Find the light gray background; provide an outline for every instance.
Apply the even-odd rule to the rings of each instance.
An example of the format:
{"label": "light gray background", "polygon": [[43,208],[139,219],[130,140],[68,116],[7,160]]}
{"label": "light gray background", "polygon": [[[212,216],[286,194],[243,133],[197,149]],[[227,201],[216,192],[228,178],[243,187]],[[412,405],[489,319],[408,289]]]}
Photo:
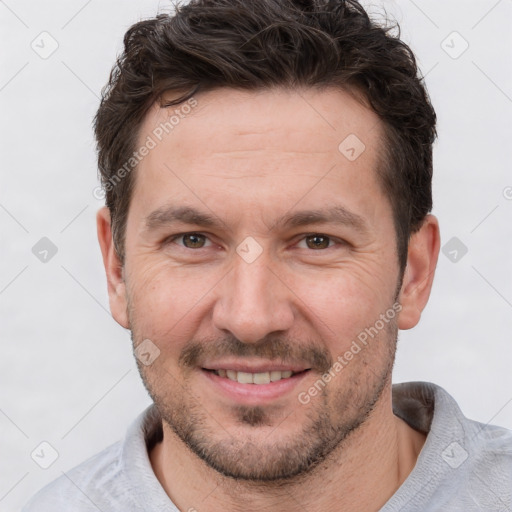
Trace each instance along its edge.
{"label": "light gray background", "polygon": [[[98,105],[98,97],[129,25],[170,5],[156,0],[81,0],[66,1],[0,0],[1,60],[0,64],[1,152],[0,222],[1,238],[0,283],[1,335],[0,382],[0,512],[17,510],[41,486],[120,437],[133,417],[149,404],[131,355],[129,333],[113,322],[109,312],[105,278],[95,231],[95,213],[101,204],[91,193],[98,184],[91,121]],[[512,0],[449,1],[407,0],[376,2],[373,6],[384,7],[402,23],[402,37],[416,52],[439,118],[439,139],[435,147],[434,213],[440,218],[443,245],[456,236],[469,250],[457,263],[441,254],[431,300],[417,329],[401,334],[394,381],[425,380],[441,384],[457,399],[466,415],[485,423],[490,421],[512,428],[512,374],[510,370],[512,315],[512,176],[510,171],[512,95]],[[31,452],[45,440],[59,452],[59,458],[45,471],[31,458]],[[44,264],[32,252],[32,247],[45,235],[59,248],[57,254]],[[48,50],[52,42],[40,32],[47,31],[60,47],[45,60],[31,48],[32,41]],[[39,448],[39,462],[50,462],[51,450]],[[466,40],[470,47],[456,59]]]}

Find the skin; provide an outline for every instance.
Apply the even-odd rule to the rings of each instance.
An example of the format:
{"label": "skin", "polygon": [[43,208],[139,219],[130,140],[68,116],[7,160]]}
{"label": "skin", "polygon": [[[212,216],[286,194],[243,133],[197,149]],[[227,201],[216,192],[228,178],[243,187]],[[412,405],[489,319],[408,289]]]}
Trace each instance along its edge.
{"label": "skin", "polygon": [[[279,89],[253,93],[221,89],[196,96],[198,104],[139,164],[127,223],[124,267],[120,262],[113,247],[109,213],[105,207],[97,215],[98,236],[106,269],[111,310],[116,322],[131,331],[135,347],[148,338],[161,352],[151,365],[139,365],[143,381],[163,416],[164,439],[149,454],[157,479],[180,510],[246,510],[377,511],[394,494],[413,468],[426,437],[392,414],[391,373],[398,329],[414,328],[429,297],[439,250],[439,230],[436,218],[429,214],[420,230],[411,236],[406,270],[397,295],[400,276],[391,206],[376,177],[383,131],[381,120],[353,96],[337,89],[291,91]],[[292,364],[308,369],[287,392],[267,401],[251,392],[256,385],[246,384],[248,396],[242,400],[225,393],[204,369],[219,364]],[[372,325],[398,301],[402,310],[306,404],[300,403],[298,394],[309,390],[364,329]],[[358,216],[365,229],[339,221],[286,228],[276,222],[286,214],[338,205]],[[165,224],[148,231],[146,219],[154,210],[169,205],[194,207],[222,222],[215,228],[186,223]],[[155,105],[145,118],[139,136],[141,143],[171,114]],[[356,134],[366,147],[360,156],[351,162],[337,148],[349,134]],[[250,264],[235,250],[250,235],[262,251]],[[197,233],[200,238],[174,237],[183,233]]]}

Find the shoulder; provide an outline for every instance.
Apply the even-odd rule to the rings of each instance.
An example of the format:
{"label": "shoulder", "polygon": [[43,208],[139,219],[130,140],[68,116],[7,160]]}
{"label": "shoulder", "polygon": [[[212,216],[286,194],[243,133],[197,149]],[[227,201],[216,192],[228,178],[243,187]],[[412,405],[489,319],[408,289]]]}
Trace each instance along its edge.
{"label": "shoulder", "polygon": [[465,450],[462,454],[461,468],[466,462],[470,469],[469,485],[472,490],[482,486],[490,495],[499,496],[501,500],[505,499],[510,508],[512,504],[512,431],[499,426],[484,424],[467,419],[467,442]]}
{"label": "shoulder", "polygon": [[[147,450],[147,443],[151,442],[161,434],[161,427],[158,414],[154,407],[148,407],[130,426],[123,440],[115,443],[69,471],[65,471],[60,477],[37,493],[27,504],[21,512],[96,512],[100,510],[121,510],[125,512],[142,512],[149,502],[152,508],[156,498],[165,503],[168,499],[153,473]],[[146,494],[141,497],[142,489],[147,489]]]}
{"label": "shoulder", "polygon": [[438,437],[446,441],[452,441],[453,446],[448,445],[444,458],[449,460],[451,452],[456,452],[462,466],[466,461],[475,468],[482,467],[492,464],[493,468],[507,474],[512,479],[512,430],[489,423],[485,424],[465,417],[454,399],[443,389],[436,385],[435,392],[436,411],[432,425],[432,432]]}
{"label": "shoulder", "polygon": [[[423,404],[431,404],[433,412],[430,422],[430,437],[434,438],[436,447],[443,448],[441,455],[445,463],[452,468],[457,465],[462,467],[467,461],[469,466],[486,468],[489,463],[495,469],[512,477],[512,431],[506,428],[491,424],[485,424],[468,418],[463,414],[454,398],[439,386],[428,383],[416,383],[410,388],[415,389]],[[451,455],[457,459],[452,461]]]}
{"label": "shoulder", "polygon": [[476,510],[497,511],[512,510],[512,431],[499,426],[477,422],[464,416],[454,398],[442,388],[430,383],[404,383],[394,387],[395,412],[414,428],[427,434],[426,442],[418,458],[416,466],[402,488],[390,502],[390,506],[384,510],[402,510],[403,502],[408,503],[410,507],[403,510],[435,510],[472,512]]}
{"label": "shoulder", "polygon": [[62,512],[72,510],[76,512],[97,512],[101,505],[108,502],[112,494],[123,487],[123,478],[120,461],[121,457],[122,443],[117,442],[74,468],[64,473],[57,479],[42,489],[27,503],[22,512]]}
{"label": "shoulder", "polygon": [[465,511],[479,510],[494,511],[512,510],[512,431],[499,426],[481,423],[465,418],[458,418],[464,436],[448,441],[440,453],[443,463],[447,468],[446,480],[456,491],[452,501],[463,504]]}

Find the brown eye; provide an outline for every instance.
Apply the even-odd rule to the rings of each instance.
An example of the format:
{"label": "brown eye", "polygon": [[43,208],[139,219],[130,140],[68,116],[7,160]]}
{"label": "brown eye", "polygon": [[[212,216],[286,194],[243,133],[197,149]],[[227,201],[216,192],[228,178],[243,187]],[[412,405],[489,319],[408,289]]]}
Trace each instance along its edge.
{"label": "brown eye", "polygon": [[203,235],[191,233],[192,234],[185,234],[181,236],[185,247],[195,249],[204,247],[206,237]]}
{"label": "brown eye", "polygon": [[305,238],[308,248],[316,250],[319,249],[324,249],[329,247],[331,241],[329,237],[318,234],[310,235]]}

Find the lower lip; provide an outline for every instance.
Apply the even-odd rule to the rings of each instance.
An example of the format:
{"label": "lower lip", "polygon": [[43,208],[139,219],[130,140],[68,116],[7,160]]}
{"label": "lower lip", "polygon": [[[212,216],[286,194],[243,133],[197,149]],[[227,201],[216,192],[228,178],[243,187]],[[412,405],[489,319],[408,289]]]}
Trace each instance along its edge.
{"label": "lower lip", "polygon": [[260,405],[284,396],[292,392],[293,390],[310,372],[309,370],[301,372],[284,379],[266,384],[243,384],[232,380],[226,377],[222,377],[210,371],[202,369],[201,372],[223,395],[233,400],[250,405]]}

